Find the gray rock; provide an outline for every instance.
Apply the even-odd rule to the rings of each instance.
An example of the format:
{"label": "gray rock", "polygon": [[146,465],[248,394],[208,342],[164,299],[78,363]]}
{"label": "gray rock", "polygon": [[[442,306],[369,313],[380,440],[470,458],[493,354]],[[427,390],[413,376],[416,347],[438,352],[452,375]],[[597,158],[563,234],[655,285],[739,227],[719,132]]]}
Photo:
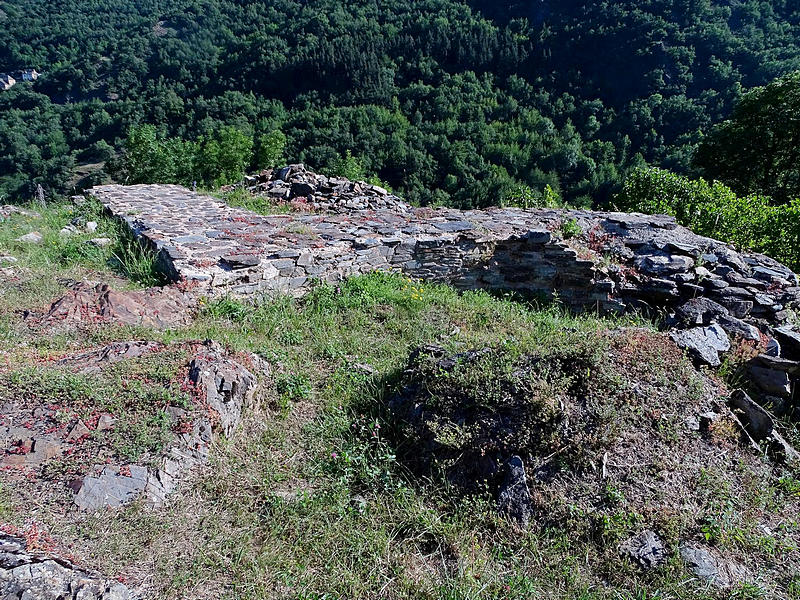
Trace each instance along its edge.
{"label": "gray rock", "polygon": [[759,342],[761,339],[761,334],[757,327],[735,317],[722,315],[718,319],[718,323],[729,335],[749,341]]}
{"label": "gray rock", "polygon": [[731,346],[729,338],[720,325],[712,325],[708,327],[700,327],[682,331],[672,331],[670,336],[680,348],[687,350],[696,360],[713,367],[718,367],[721,363],[718,353],[729,351]]}
{"label": "gray rock", "polygon": [[41,244],[43,240],[42,234],[37,231],[32,232],[19,237],[15,241],[23,243],[32,244]]}
{"label": "gray rock", "polygon": [[123,474],[119,467],[105,466],[99,476],[86,476],[74,500],[75,504],[83,510],[92,511],[107,507],[117,507],[130,502],[141,496],[147,483],[148,473],[147,468],[136,465],[130,465],[130,475]]}
{"label": "gray rock", "polygon": [[731,395],[729,399],[729,405],[745,428],[748,434],[756,441],[763,441],[770,437],[774,429],[774,420],[765,409],[752,400],[743,390],[736,390]]}
{"label": "gray rock", "polygon": [[96,429],[97,432],[101,432],[113,429],[116,419],[110,416],[104,414],[99,417]]}
{"label": "gray rock", "polygon": [[99,248],[105,248],[113,244],[113,240],[109,238],[105,237],[100,237],[98,238],[94,238],[88,241],[90,242],[88,243]]}
{"label": "gray rock", "polygon": [[710,550],[703,546],[695,543],[683,543],[680,547],[680,555],[689,570],[697,577],[718,587],[727,588],[743,581],[747,575],[743,567],[731,561],[721,559],[713,554]]}
{"label": "gray rock", "polygon": [[23,209],[13,205],[2,205],[0,208],[0,222],[12,215],[17,215],[24,216],[30,218],[41,218],[39,213]]}
{"label": "gray rock", "polygon": [[787,373],[775,369],[762,367],[751,363],[748,367],[748,372],[752,380],[761,390],[767,394],[785,398],[791,397],[791,382]]}
{"label": "gray rock", "polygon": [[260,264],[261,260],[260,256],[253,254],[229,254],[221,258],[222,261],[232,269],[238,269],[256,266],[256,265]]}
{"label": "gray rock", "polygon": [[121,583],[108,580],[97,574],[76,567],[64,558],[28,549],[26,543],[23,539],[0,533],[0,599],[7,600],[132,600],[136,597],[131,589]]}
{"label": "gray rock", "polygon": [[689,257],[681,255],[644,255],[635,259],[634,263],[637,269],[646,274],[658,276],[670,275],[687,271],[694,266],[694,261]]}
{"label": "gray rock", "polygon": [[675,319],[683,325],[691,327],[694,326],[706,326],[718,321],[721,316],[729,317],[730,313],[724,306],[708,298],[701,297],[692,299],[675,309]]}
{"label": "gray rock", "polygon": [[800,467],[800,453],[794,447],[789,444],[787,440],[776,431],[773,431],[770,441],[771,445],[770,446],[771,453],[781,461],[795,468]]}
{"label": "gray rock", "polygon": [[780,357],[782,354],[782,349],[780,344],[777,339],[773,338],[769,338],[764,354],[771,357]]}
{"label": "gray rock", "polygon": [[467,221],[447,221],[449,222],[437,223],[435,225],[436,228],[446,232],[457,232],[470,230],[474,228],[474,225]]}
{"label": "gray rock", "polygon": [[777,327],[774,332],[775,337],[779,341],[785,352],[787,357],[800,359],[800,332],[790,327]]}
{"label": "gray rock", "polygon": [[297,183],[292,183],[290,192],[292,197],[305,197],[314,194],[316,190],[315,186],[308,183],[304,183],[296,182]]}
{"label": "gray rock", "polygon": [[90,233],[94,233],[96,232],[98,227],[98,223],[94,221],[90,221],[85,224],[84,228],[85,228],[86,232]]}
{"label": "gray rock", "polygon": [[205,351],[190,363],[189,377],[191,381],[205,391],[207,405],[218,413],[222,430],[225,435],[230,435],[241,419],[242,410],[251,399],[256,390],[257,382],[256,376],[238,363],[225,356],[224,352],[218,344],[207,341]]}
{"label": "gray rock", "polygon": [[524,528],[528,528],[533,512],[533,506],[527,482],[524,464],[521,458],[515,455],[506,462],[506,476],[498,494],[498,508]]}
{"label": "gray rock", "polygon": [[800,362],[771,355],[765,352],[752,359],[753,364],[766,368],[778,371],[781,371],[793,377],[800,377]]}
{"label": "gray rock", "polygon": [[5,263],[10,264],[14,264],[18,262],[18,260],[16,257],[5,255],[0,255],[0,264]]}
{"label": "gray rock", "polygon": [[736,390],[729,399],[729,405],[749,436],[756,442],[765,442],[768,453],[774,458],[791,465],[800,464],[800,455],[775,428],[775,421],[771,414],[753,400],[743,390]]}
{"label": "gray rock", "polygon": [[651,569],[659,566],[665,563],[667,558],[667,553],[662,541],[656,533],[650,530],[645,530],[640,533],[628,539],[620,545],[619,550],[622,555],[627,556],[636,562],[642,567],[646,569]]}

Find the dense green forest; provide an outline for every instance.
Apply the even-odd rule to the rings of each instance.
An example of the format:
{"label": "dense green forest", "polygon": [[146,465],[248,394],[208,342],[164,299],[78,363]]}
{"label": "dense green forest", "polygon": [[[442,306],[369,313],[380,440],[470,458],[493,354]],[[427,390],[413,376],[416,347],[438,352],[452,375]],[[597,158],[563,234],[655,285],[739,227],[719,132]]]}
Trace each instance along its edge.
{"label": "dense green forest", "polygon": [[[275,153],[259,151],[259,140],[285,139],[282,161],[304,161],[317,170],[332,170],[349,150],[367,174],[377,176],[413,202],[481,206],[544,193],[547,185],[575,204],[607,204],[621,188],[627,174],[647,163],[684,174],[717,176],[693,161],[696,149],[717,124],[730,117],[744,91],[800,69],[800,6],[793,0],[525,0],[414,0],[262,0],[258,1],[208,0],[0,0],[0,72],[35,66],[44,76],[0,93],[0,194],[12,200],[28,199],[38,183],[51,194],[66,193],[101,176],[76,177],[76,165],[101,165],[119,153],[133,125],[152,124],[161,140],[225,149],[219,140],[230,139],[249,150],[247,169],[263,168]],[[212,177],[189,166],[184,176],[212,184]]]}

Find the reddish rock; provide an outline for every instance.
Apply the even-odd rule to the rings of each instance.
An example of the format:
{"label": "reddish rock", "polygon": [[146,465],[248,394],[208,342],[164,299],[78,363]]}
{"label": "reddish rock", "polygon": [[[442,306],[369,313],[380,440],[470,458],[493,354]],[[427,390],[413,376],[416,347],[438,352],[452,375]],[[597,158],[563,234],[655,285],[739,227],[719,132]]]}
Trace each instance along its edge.
{"label": "reddish rock", "polygon": [[123,325],[153,327],[159,329],[165,329],[190,324],[197,303],[191,296],[172,286],[136,291],[115,291],[106,284],[92,284],[84,282],[76,285],[60,299],[53,303],[43,321],[44,325],[86,325],[94,323],[110,323]]}

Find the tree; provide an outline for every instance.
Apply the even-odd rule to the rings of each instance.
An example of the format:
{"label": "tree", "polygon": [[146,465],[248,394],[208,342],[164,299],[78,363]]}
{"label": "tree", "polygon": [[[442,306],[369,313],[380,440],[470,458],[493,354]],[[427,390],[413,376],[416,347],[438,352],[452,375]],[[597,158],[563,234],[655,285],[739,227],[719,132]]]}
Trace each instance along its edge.
{"label": "tree", "polygon": [[270,168],[279,166],[284,159],[287,139],[285,134],[279,130],[274,130],[260,135],[257,140],[255,153],[256,169]]}
{"label": "tree", "polygon": [[[153,125],[141,125],[130,128],[125,144],[125,149],[120,168],[116,169],[121,172],[127,183],[173,183],[188,184],[192,181],[195,171],[197,148],[194,143],[175,138],[163,138]],[[115,170],[112,164],[111,171]]]}
{"label": "tree", "polygon": [[722,180],[740,194],[759,193],[767,195],[782,203],[800,196],[800,70],[778,79],[766,86],[754,88],[743,96],[730,119],[717,126],[699,147],[694,161],[708,177]]}
{"label": "tree", "polygon": [[227,126],[221,128],[210,137],[200,141],[200,148],[199,166],[205,182],[216,187],[237,182],[242,179],[251,160],[253,148],[253,137],[234,127]]}
{"label": "tree", "polygon": [[338,157],[331,167],[331,172],[335,175],[354,181],[362,181],[366,179],[366,175],[363,163],[359,158],[353,156],[350,150],[347,150],[343,156]]}

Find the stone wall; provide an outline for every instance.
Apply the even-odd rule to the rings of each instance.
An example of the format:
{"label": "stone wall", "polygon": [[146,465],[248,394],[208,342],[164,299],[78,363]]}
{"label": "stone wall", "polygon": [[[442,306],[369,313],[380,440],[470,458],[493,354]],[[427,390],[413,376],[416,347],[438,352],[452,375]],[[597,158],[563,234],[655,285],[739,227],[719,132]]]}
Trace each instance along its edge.
{"label": "stone wall", "polygon": [[[710,298],[727,308],[735,319],[745,319],[759,327],[784,323],[800,300],[800,288],[794,272],[763,255],[739,253],[725,244],[695,235],[669,217],[605,212],[500,208],[481,211],[459,211],[450,209],[358,210],[336,213],[298,212],[265,216],[227,206],[224,202],[175,186],[111,186],[97,187],[90,191],[108,210],[126,221],[139,237],[158,251],[163,268],[172,278],[196,282],[198,292],[211,296],[281,292],[301,296],[316,279],[336,283],[347,276],[381,270],[401,272],[416,279],[450,283],[462,289],[480,288],[515,291],[548,297],[556,295],[571,308],[619,312],[631,308],[661,310],[698,296]],[[581,233],[566,240],[562,232],[567,221],[579,225]]]}

